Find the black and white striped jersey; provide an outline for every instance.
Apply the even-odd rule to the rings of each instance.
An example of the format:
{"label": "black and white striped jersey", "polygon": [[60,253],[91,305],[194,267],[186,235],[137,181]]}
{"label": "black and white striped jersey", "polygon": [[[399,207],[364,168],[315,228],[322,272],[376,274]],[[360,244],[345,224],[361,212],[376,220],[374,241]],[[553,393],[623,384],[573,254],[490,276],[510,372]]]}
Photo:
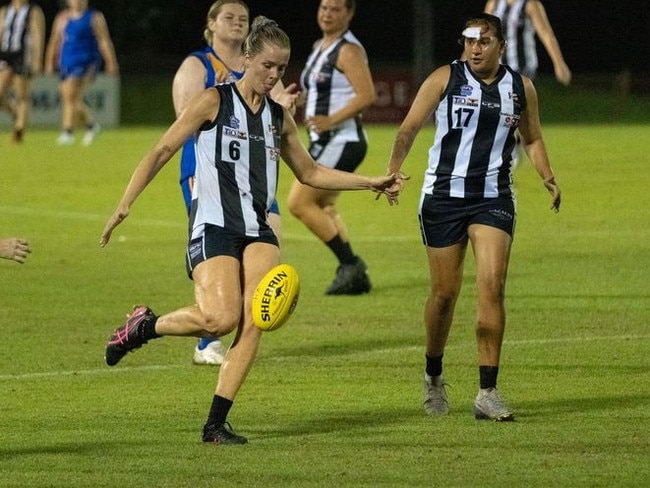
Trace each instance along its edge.
{"label": "black and white striped jersey", "polygon": [[495,7],[493,14],[501,19],[507,44],[503,58],[503,62],[516,71],[529,77],[534,78],[538,67],[538,58],[536,49],[535,34],[535,30],[531,20],[526,13],[526,6],[527,0],[516,0],[510,4],[505,0],[498,0]]}
{"label": "black and white striped jersey", "polygon": [[231,83],[214,87],[219,92],[221,99],[219,111],[214,121],[203,126],[198,133],[195,147],[197,164],[195,184],[193,190],[190,223],[191,238],[201,235],[205,224],[217,225],[242,235],[257,237],[264,231],[268,231],[267,210],[274,200],[277,186],[283,113],[282,107],[267,96],[257,113],[253,113],[243,100],[235,84]]}
{"label": "black and white striped jersey", "polygon": [[[362,46],[360,41],[348,30],[343,36],[326,48],[322,49],[323,40],[319,40],[308,58],[300,78],[303,90],[306,94],[305,109],[305,118],[317,115],[329,115],[336,112],[346,105],[356,95],[352,86],[345,74],[336,68],[339,52],[342,46],[347,43],[352,43]],[[359,116],[345,120],[332,129],[333,135],[342,141],[360,141],[361,124]],[[312,141],[319,139],[318,133],[310,130],[310,137]]]}
{"label": "black and white striped jersey", "polygon": [[458,198],[490,198],[512,194],[511,179],[512,164],[516,156],[516,139],[515,134],[522,111],[526,103],[522,77],[504,64],[500,67],[496,80],[488,86],[471,71],[466,62],[455,62],[450,65],[451,71],[449,81],[435,114],[436,128],[434,143],[429,152],[429,161],[422,189],[423,193]]}
{"label": "black and white striped jersey", "polygon": [[8,53],[17,53],[30,52],[29,45],[31,39],[29,35],[29,16],[31,9],[31,4],[22,5],[18,10],[14,8],[13,4],[9,4],[6,9],[2,31],[2,37],[0,40],[0,51]]}

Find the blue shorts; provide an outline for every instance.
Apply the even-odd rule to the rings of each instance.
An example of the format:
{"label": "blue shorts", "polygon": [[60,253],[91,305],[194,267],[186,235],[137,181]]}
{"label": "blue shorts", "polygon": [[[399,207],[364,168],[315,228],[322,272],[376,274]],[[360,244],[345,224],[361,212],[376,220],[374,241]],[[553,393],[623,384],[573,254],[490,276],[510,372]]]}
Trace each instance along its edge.
{"label": "blue shorts", "polygon": [[83,78],[85,75],[90,74],[94,77],[95,74],[99,71],[100,65],[100,61],[92,61],[88,62],[83,62],[75,63],[68,65],[64,66],[60,66],[59,71],[59,76],[60,80],[64,80],[71,77],[78,78]]}
{"label": "blue shorts", "polygon": [[493,198],[454,198],[435,196],[426,194],[421,198],[419,216],[420,228],[423,242],[426,246],[437,248],[447,247],[468,240],[468,227],[473,224],[481,224],[497,228],[502,230],[512,237],[514,236],[516,216],[514,197],[508,196]]}
{"label": "blue shorts", "polygon": [[240,234],[219,226],[206,224],[204,230],[203,235],[193,239],[189,242],[186,253],[186,270],[191,280],[192,278],[193,269],[200,263],[213,257],[222,256],[230,256],[242,261],[245,248],[250,244],[258,242],[272,244],[279,248],[279,243],[277,237],[271,229],[262,232],[260,236],[253,237]]}

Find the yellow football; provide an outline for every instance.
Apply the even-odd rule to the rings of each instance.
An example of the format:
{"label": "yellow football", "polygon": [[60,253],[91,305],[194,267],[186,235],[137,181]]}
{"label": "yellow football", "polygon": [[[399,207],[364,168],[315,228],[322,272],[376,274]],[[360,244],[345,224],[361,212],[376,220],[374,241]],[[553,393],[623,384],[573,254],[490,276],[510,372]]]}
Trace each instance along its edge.
{"label": "yellow football", "polygon": [[252,303],[252,313],[254,325],[264,331],[278,330],[285,323],[294,310],[298,301],[300,288],[298,275],[296,269],[288,264],[280,264],[269,271],[259,283],[254,293]]}

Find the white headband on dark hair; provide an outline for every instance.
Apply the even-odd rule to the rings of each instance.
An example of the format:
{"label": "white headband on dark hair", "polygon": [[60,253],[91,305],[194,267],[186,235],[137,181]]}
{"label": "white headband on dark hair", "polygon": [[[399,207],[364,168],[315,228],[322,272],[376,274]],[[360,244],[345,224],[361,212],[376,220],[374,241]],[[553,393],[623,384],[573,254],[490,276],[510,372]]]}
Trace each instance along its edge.
{"label": "white headband on dark hair", "polygon": [[481,28],[479,27],[468,27],[463,30],[462,35],[467,38],[471,38],[478,39],[481,37]]}

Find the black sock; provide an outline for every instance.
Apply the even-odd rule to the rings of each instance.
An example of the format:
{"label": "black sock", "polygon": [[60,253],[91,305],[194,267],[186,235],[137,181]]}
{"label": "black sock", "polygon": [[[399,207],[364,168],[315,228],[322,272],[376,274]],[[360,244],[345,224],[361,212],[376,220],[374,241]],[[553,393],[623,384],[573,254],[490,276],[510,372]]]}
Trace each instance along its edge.
{"label": "black sock", "polygon": [[425,354],[426,362],[426,374],[433,378],[442,375],[442,363],[443,355],[437,356],[430,356]]}
{"label": "black sock", "polygon": [[231,408],[233,404],[233,401],[217,395],[214,395],[209,415],[207,421],[207,425],[211,425],[220,426],[224,424]]}
{"label": "black sock", "polygon": [[141,338],[146,341],[160,337],[162,337],[155,332],[155,327],[158,317],[154,317],[156,318],[146,320],[142,322],[139,326],[138,332]]}
{"label": "black sock", "polygon": [[352,251],[351,246],[349,242],[344,242],[341,238],[339,234],[325,244],[332,250],[341,264],[355,264],[358,258],[357,258]]}
{"label": "black sock", "polygon": [[498,366],[479,366],[480,384],[480,389],[496,388],[497,383],[497,379],[499,368]]}

